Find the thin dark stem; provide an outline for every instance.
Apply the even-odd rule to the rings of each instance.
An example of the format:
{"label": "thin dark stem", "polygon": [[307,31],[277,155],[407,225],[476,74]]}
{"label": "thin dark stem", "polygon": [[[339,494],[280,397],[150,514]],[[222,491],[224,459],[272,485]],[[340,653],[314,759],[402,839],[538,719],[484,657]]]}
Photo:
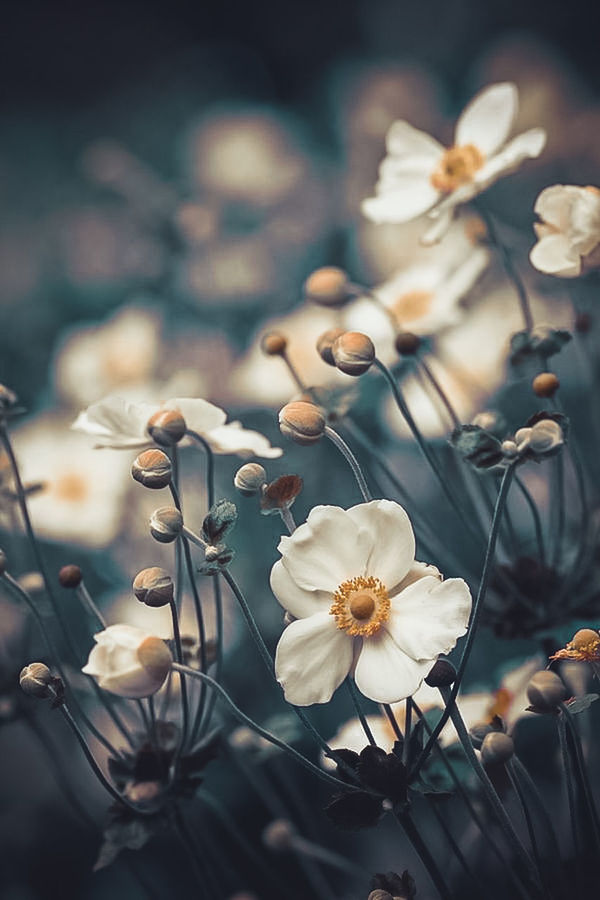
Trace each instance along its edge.
{"label": "thin dark stem", "polygon": [[455,428],[459,428],[461,424],[460,420],[446,393],[432,371],[430,367],[423,357],[419,357],[418,362],[444,406]]}
{"label": "thin dark stem", "polygon": [[193,431],[189,430],[185,433],[202,446],[206,456],[206,485],[208,505],[209,509],[214,505],[215,494],[214,485],[214,455],[212,449],[206,439],[201,435]]}
{"label": "thin dark stem", "polygon": [[360,705],[360,702],[354,681],[350,675],[345,679],[345,683],[351,698],[355,710],[367,739],[372,746],[377,746],[374,736],[363,711]]}
{"label": "thin dark stem", "polygon": [[526,502],[532,515],[540,559],[543,566],[546,559],[542,524],[540,515],[536,504],[528,489],[519,476],[515,476],[515,482]]}
{"label": "thin dark stem", "polygon": [[[180,678],[180,684],[182,707],[182,732],[180,744],[181,749],[185,744],[189,729],[189,703],[186,683],[185,678]],[[174,599],[171,599],[170,604],[175,650],[176,661],[183,664],[183,651],[177,609]]]}
{"label": "thin dark stem", "polygon": [[397,741],[403,742],[404,738],[401,730],[400,729],[390,704],[382,704],[386,715],[394,732]]}
{"label": "thin dark stem", "polygon": [[430,878],[442,900],[453,900],[453,896],[427,845],[421,836],[412,819],[409,813],[406,812],[398,815],[398,820],[410,842],[414,848],[422,862]]}
{"label": "thin dark stem", "polygon": [[600,852],[600,823],[591,786],[588,777],[579,736],[572,715],[564,702],[561,706],[562,715],[564,716],[574,751],[575,771],[585,803],[592,826],[597,852]]}
{"label": "thin dark stem", "polygon": [[372,499],[372,495],[369,489],[359,464],[350,448],[340,435],[331,427],[326,425],[324,431],[325,435],[336,447],[345,458],[352,471],[364,501],[368,502]]}

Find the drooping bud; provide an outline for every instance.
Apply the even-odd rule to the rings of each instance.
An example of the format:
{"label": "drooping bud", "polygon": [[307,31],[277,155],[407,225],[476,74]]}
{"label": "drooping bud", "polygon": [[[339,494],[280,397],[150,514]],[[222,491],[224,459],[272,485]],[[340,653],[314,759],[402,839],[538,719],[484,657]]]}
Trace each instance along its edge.
{"label": "drooping bud", "polygon": [[417,352],[421,345],[421,337],[411,332],[405,331],[397,334],[395,340],[395,347],[398,354],[406,356],[413,355]]}
{"label": "drooping bud", "polygon": [[267,474],[263,466],[257,463],[247,463],[239,468],[234,477],[234,487],[244,496],[252,496],[258,493],[266,482],[267,478]]}
{"label": "drooping bud", "polygon": [[568,698],[569,694],[566,686],[557,674],[547,669],[534,674],[527,685],[527,697],[535,711],[549,713],[554,712],[560,704]]}
{"label": "drooping bud", "polygon": [[326,425],[326,420],[321,410],[315,404],[305,401],[292,401],[282,408],[279,414],[279,424],[282,434],[301,445],[308,445],[316,442],[323,436]]}
{"label": "drooping bud", "polygon": [[554,396],[560,385],[559,381],[555,374],[550,372],[544,372],[539,374],[533,379],[532,386],[534,393],[541,398],[549,398]]}
{"label": "drooping bud", "polygon": [[358,377],[368,371],[375,358],[375,349],[370,337],[360,332],[345,332],[334,341],[332,348],[332,354],[337,368],[346,374]]}
{"label": "drooping bud", "polygon": [[456,676],[456,669],[450,661],[445,659],[438,659],[425,679],[425,683],[431,687],[437,688],[440,687],[447,687],[454,683]]}
{"label": "drooping bud", "polygon": [[133,478],[146,487],[153,489],[158,489],[163,488],[169,485],[171,481],[172,471],[171,463],[168,456],[161,450],[152,449],[141,452],[134,461],[131,471]]}
{"label": "drooping bud", "polygon": [[150,520],[150,531],[153,537],[158,541],[162,543],[169,543],[175,541],[181,533],[183,528],[183,518],[181,512],[174,507],[170,506],[157,508],[152,514]]}
{"label": "drooping bud", "polygon": [[151,438],[159,445],[168,447],[177,444],[185,435],[187,427],[184,418],[178,410],[165,409],[160,410],[153,414],[149,420],[147,426],[147,430]]}
{"label": "drooping bud", "polygon": [[83,576],[81,569],[75,565],[71,564],[63,566],[58,572],[58,579],[61,586],[68,589],[76,589],[81,583]]}
{"label": "drooping bud", "polygon": [[45,664],[38,662],[34,662],[24,667],[20,673],[19,680],[21,689],[29,696],[45,699],[56,696],[56,690],[57,678],[53,676],[49,668]]}
{"label": "drooping bud", "polygon": [[326,266],[316,270],[309,276],[304,285],[304,295],[306,299],[319,305],[330,307],[339,307],[355,297],[357,292],[349,280],[347,274],[343,269],[332,266]]}
{"label": "drooping bud", "polygon": [[140,571],[136,576],[133,582],[133,593],[139,601],[152,608],[158,608],[167,605],[173,600],[174,592],[173,580],[167,571],[160,567],[150,567]]}
{"label": "drooping bud", "polygon": [[323,361],[329,365],[335,367],[336,363],[332,353],[333,345],[338,338],[345,333],[345,329],[339,328],[335,328],[326,331],[321,335],[317,341],[316,348]]}
{"label": "drooping bud", "polygon": [[286,352],[288,341],[284,334],[273,331],[265,334],[261,339],[260,345],[262,350],[265,355],[272,356],[281,356]]}
{"label": "drooping bud", "polygon": [[513,740],[510,736],[502,732],[495,731],[487,734],[484,739],[481,746],[481,758],[483,765],[490,766],[503,764],[509,761],[514,754],[515,749]]}

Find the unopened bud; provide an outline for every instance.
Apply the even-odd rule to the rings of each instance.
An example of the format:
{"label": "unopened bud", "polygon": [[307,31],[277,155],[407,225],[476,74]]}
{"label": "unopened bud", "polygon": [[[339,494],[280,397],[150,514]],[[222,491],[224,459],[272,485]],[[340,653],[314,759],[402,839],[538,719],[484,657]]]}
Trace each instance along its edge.
{"label": "unopened bud", "polygon": [[175,541],[182,531],[183,527],[183,518],[181,512],[174,507],[166,506],[157,509],[153,512],[150,521],[150,531],[153,537],[158,541],[162,543],[169,543]]}
{"label": "unopened bud", "polygon": [[281,356],[286,352],[288,341],[284,334],[277,332],[269,332],[263,336],[260,343],[261,349],[267,356]]}
{"label": "unopened bud", "polygon": [[257,463],[247,463],[239,468],[234,477],[234,487],[244,496],[252,496],[258,493],[266,482],[267,476],[266,472],[263,466]]}
{"label": "unopened bud", "polygon": [[172,578],[165,569],[158,567],[149,567],[139,572],[133,582],[133,593],[139,601],[150,607],[157,608],[167,605],[173,600],[174,590]]}
{"label": "unopened bud", "polygon": [[158,444],[162,446],[172,446],[178,443],[185,435],[187,428],[186,423],[181,413],[177,410],[164,409],[156,412],[149,420],[147,426],[147,430],[151,438]]}
{"label": "unopened bud", "polygon": [[292,401],[282,408],[279,414],[279,424],[282,434],[301,445],[309,445],[319,440],[324,433],[326,425],[325,417],[319,408],[315,404],[305,401]]}
{"label": "unopened bud", "polygon": [[456,670],[454,666],[449,660],[443,659],[438,659],[425,679],[425,683],[431,687],[437,688],[450,686],[456,680]]}
{"label": "unopened bud", "polygon": [[417,335],[411,332],[405,331],[397,334],[395,340],[395,347],[397,352],[401,355],[414,355],[420,347],[421,343],[421,338]]}
{"label": "unopened bud", "polygon": [[557,422],[551,419],[545,419],[535,423],[532,427],[532,431],[530,439],[530,447],[533,452],[540,453],[545,453],[554,448],[562,444],[564,440],[562,428]]}
{"label": "unopened bud", "polygon": [[517,443],[512,440],[508,439],[503,441],[501,445],[501,449],[505,457],[511,459],[518,456],[519,450]]}
{"label": "unopened bud", "polygon": [[510,760],[514,754],[515,750],[514,743],[510,736],[502,732],[494,731],[486,735],[481,746],[481,758],[483,765],[488,766],[504,764]]}
{"label": "unopened bud", "polygon": [[557,674],[548,670],[544,670],[534,674],[530,680],[527,687],[527,696],[532,706],[537,710],[541,712],[554,712],[558,706],[567,699],[569,695],[566,686]]}
{"label": "unopened bud", "polygon": [[345,329],[335,328],[327,331],[322,334],[317,341],[316,348],[323,361],[329,365],[335,367],[336,363],[333,354],[333,345],[338,338],[345,333]]}
{"label": "unopened bud", "polygon": [[171,668],[173,660],[171,653],[165,641],[160,638],[153,636],[147,636],[137,648],[137,657],[142,667],[157,683],[162,684],[166,678]]}
{"label": "unopened bud", "polygon": [[61,586],[68,589],[74,589],[79,586],[83,578],[82,572],[79,566],[78,566],[72,564],[63,566],[58,572],[58,579]]}
{"label": "unopened bud", "polygon": [[293,825],[290,821],[283,819],[279,819],[270,823],[263,831],[262,837],[264,843],[269,849],[277,851],[283,851],[290,848],[294,837],[296,833]]}
{"label": "unopened bud", "polygon": [[55,679],[50,670],[44,663],[36,662],[26,666],[21,670],[19,678],[20,685],[23,691],[30,696],[45,699],[54,695],[53,686]]}
{"label": "unopened bud", "polygon": [[155,449],[152,449],[141,452],[134,461],[131,471],[133,478],[146,487],[153,489],[159,489],[170,485],[172,472],[171,463],[168,457],[163,451]]}
{"label": "unopened bud", "polygon": [[534,393],[541,398],[549,398],[554,396],[560,385],[560,383],[556,375],[550,372],[544,372],[539,374],[533,379],[532,386]]}
{"label": "unopened bud", "polygon": [[337,368],[346,374],[358,377],[368,371],[375,358],[375,349],[370,337],[360,332],[345,332],[337,338],[332,347],[332,354]]}
{"label": "unopened bud", "polygon": [[469,734],[472,743],[475,749],[481,749],[482,743],[488,734],[499,731],[494,725],[488,722],[483,722],[475,725],[469,730]]}
{"label": "unopened bud", "polygon": [[304,285],[304,294],[307,299],[317,304],[330,307],[342,306],[356,295],[356,290],[350,282],[347,273],[340,268],[332,266],[318,268],[309,276]]}

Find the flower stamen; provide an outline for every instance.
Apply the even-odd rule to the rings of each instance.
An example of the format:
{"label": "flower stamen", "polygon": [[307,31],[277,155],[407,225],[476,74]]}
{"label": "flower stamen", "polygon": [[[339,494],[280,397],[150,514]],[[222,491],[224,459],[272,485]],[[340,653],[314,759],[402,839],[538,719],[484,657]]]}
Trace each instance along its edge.
{"label": "flower stamen", "polygon": [[370,637],[375,634],[389,617],[390,601],[386,588],[380,580],[372,576],[361,576],[347,580],[339,585],[333,596],[333,603],[329,611],[336,619],[337,627],[345,631],[352,636]]}
{"label": "flower stamen", "polygon": [[460,186],[472,180],[476,171],[483,167],[485,158],[482,152],[473,144],[467,144],[462,146],[454,146],[447,149],[442,156],[436,169],[431,176],[431,184],[438,190],[445,193],[450,193]]}

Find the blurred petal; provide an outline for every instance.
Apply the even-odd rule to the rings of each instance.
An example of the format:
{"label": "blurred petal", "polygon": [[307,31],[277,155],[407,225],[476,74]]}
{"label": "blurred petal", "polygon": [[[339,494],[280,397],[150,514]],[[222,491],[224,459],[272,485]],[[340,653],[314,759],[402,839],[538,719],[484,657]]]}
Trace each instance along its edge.
{"label": "blurred petal", "polygon": [[563,234],[556,233],[542,238],[530,251],[530,262],[537,269],[542,272],[563,277],[578,277],[581,272],[581,258],[574,250],[567,237]]}
{"label": "blurred petal", "polygon": [[455,143],[458,146],[473,144],[487,156],[492,155],[507,139],[512,127],[518,106],[518,93],[515,84],[506,82],[490,86],[479,93],[467,106],[459,118],[456,126]]}
{"label": "blurred petal", "polygon": [[375,223],[405,223],[431,209],[441,195],[431,184],[429,175],[407,174],[398,176],[376,185],[377,196],[364,200],[362,204],[362,210],[365,216]]}
{"label": "blurred petal", "polygon": [[444,147],[436,140],[426,133],[414,127],[404,120],[398,120],[392,124],[387,133],[386,142],[387,153],[396,160],[406,160],[407,171],[432,172],[432,167],[444,151]]}
{"label": "blurred petal", "polygon": [[265,458],[276,458],[282,455],[282,448],[272,447],[268,439],[263,435],[256,431],[243,428],[240,422],[233,422],[218,427],[204,433],[206,439],[215,453],[220,454],[236,454],[243,458],[254,456]]}
{"label": "blurred petal", "polygon": [[188,428],[202,435],[226,423],[227,415],[225,411],[203,399],[197,398],[175,398],[164,404],[164,408],[178,410],[182,415]]}
{"label": "blurred petal", "polygon": [[334,619],[327,611],[291,623],[284,631],[277,647],[275,662],[276,677],[284,690],[286,700],[290,703],[301,706],[328,702],[335,691],[350,671],[353,658],[353,639],[337,627]]}

